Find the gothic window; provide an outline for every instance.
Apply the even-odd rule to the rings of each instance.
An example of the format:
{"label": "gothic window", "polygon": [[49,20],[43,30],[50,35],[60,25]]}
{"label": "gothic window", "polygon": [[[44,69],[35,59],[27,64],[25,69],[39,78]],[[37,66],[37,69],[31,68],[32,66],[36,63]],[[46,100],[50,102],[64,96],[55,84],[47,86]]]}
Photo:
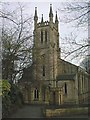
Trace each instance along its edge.
{"label": "gothic window", "polygon": [[43,76],[45,76],[45,66],[43,64]]}
{"label": "gothic window", "polygon": [[59,97],[59,104],[61,104],[61,94]]}
{"label": "gothic window", "polygon": [[39,97],[39,92],[37,88],[34,90],[34,98],[36,101]]}
{"label": "gothic window", "polygon": [[47,31],[45,31],[45,43],[47,43]]}
{"label": "gothic window", "polygon": [[41,29],[41,43],[43,43],[43,31]]}
{"label": "gothic window", "polygon": [[65,82],[65,94],[67,94],[67,84]]}

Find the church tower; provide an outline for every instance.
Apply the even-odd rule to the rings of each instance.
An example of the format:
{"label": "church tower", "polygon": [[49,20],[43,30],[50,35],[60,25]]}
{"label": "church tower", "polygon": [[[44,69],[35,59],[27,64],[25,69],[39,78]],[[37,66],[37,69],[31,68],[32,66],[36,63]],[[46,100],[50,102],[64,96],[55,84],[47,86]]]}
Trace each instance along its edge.
{"label": "church tower", "polygon": [[56,87],[57,68],[58,66],[58,60],[60,57],[59,40],[58,22],[57,12],[56,11],[55,22],[53,22],[53,15],[52,6],[50,3],[49,19],[49,21],[44,21],[43,15],[42,14],[41,22],[38,23],[38,21],[37,8],[35,7],[34,24],[34,38],[33,55],[33,62],[34,72],[33,70],[34,80],[37,81],[47,82],[46,81],[52,86],[50,87]]}

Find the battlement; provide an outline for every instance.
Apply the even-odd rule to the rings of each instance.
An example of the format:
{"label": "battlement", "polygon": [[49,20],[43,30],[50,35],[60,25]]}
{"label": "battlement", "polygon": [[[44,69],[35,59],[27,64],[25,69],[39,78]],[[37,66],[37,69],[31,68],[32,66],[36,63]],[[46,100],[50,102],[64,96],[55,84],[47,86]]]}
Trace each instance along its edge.
{"label": "battlement", "polygon": [[46,22],[41,22],[37,23],[37,27],[46,26],[50,25],[49,24],[49,21],[44,21]]}
{"label": "battlement", "polygon": [[[42,27],[49,26],[50,24],[50,22],[48,21],[44,21],[46,22],[41,22],[37,23],[37,28]],[[57,30],[57,28],[55,23],[53,23],[53,28]]]}

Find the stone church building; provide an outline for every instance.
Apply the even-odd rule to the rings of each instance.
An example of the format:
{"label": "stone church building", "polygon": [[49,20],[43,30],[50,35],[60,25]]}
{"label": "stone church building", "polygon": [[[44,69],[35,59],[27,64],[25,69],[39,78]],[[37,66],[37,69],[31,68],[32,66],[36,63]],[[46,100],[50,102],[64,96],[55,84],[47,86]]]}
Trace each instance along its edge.
{"label": "stone church building", "polygon": [[24,100],[25,103],[38,104],[58,104],[56,105],[65,104],[74,104],[87,103],[88,99],[88,80],[89,76],[87,72],[83,69],[80,67],[70,63],[62,59],[61,58],[61,50],[59,44],[59,28],[58,30],[59,24],[58,17],[56,12],[55,20],[53,23],[53,14],[52,5],[50,5],[49,17],[49,21],[45,21],[43,20],[43,16],[42,14],[41,22],[38,23],[37,7],[36,9],[35,7],[34,24],[34,44],[32,52],[32,60],[33,62],[31,66],[25,69],[24,70],[22,77],[19,83],[21,90],[23,94]]}

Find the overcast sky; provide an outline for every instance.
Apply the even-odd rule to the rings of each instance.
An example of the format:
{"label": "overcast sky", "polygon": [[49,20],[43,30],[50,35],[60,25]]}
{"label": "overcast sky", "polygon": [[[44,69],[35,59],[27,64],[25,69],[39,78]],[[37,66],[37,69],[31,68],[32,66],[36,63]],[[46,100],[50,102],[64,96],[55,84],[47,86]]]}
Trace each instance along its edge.
{"label": "overcast sky", "polygon": [[[18,2],[16,1],[21,2],[56,2],[56,0],[1,0],[4,2],[8,2],[6,1],[11,2]],[[90,0],[57,0],[57,2],[86,2],[87,1],[88,2]]]}
{"label": "overcast sky", "polygon": [[[56,10],[58,13],[59,23],[59,29],[60,37],[65,37],[63,36],[67,35],[73,31],[74,29],[72,26],[72,24],[64,24],[59,20],[61,19],[63,15],[59,12],[58,12],[58,8],[60,8],[62,3],[62,2],[66,2],[67,0],[57,0],[57,2],[54,1],[56,0],[42,0],[44,1],[40,0],[2,0],[5,2],[10,2],[11,5],[10,6],[8,9],[10,9],[10,10],[16,7],[17,2],[24,2],[22,3],[26,5],[25,6],[26,10],[25,8],[26,14],[27,12],[30,16],[32,14],[34,16],[35,7],[37,7],[38,19],[39,17],[38,23],[41,19],[41,17],[43,13],[44,21],[45,21],[49,20],[49,16],[50,4],[52,4],[53,11],[54,17],[55,20],[55,14]],[[86,0],[68,0],[68,3],[69,1],[72,2],[76,2],[78,1],[83,2],[85,1],[86,3]],[[70,62],[77,64],[77,65],[80,63],[76,61],[78,60],[74,60]],[[81,33],[82,35],[82,30]],[[61,43],[61,38],[60,41]]]}

